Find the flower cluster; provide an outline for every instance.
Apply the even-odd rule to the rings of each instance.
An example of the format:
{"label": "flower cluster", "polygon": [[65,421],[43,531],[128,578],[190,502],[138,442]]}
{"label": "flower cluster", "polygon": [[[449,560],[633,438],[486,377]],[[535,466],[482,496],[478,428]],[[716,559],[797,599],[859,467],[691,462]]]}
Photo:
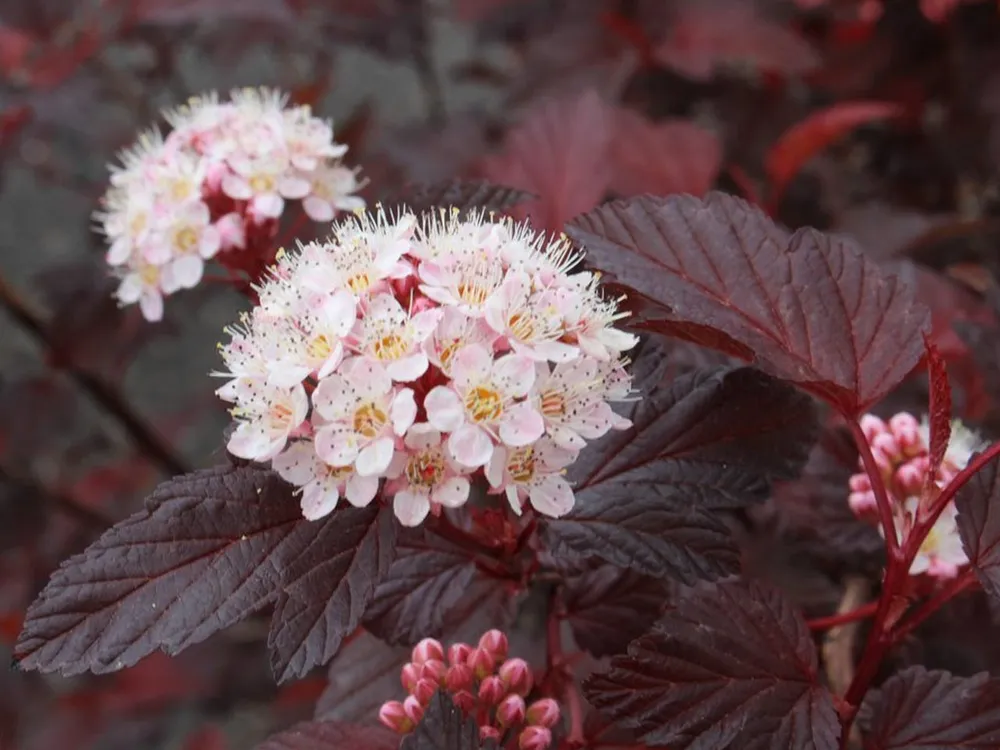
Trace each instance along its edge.
{"label": "flower cluster", "polygon": [[284,95],[265,89],[235,91],[227,102],[214,95],[196,98],[165,116],[172,128],[165,138],[155,129],[142,134],[136,145],[121,154],[121,165],[112,167],[111,185],[96,216],[110,245],[106,259],[122,280],[116,294],[122,304],[139,303],[146,319],[157,320],[163,316],[163,296],[194,286],[201,280],[205,261],[221,252],[247,250],[257,236],[272,240],[287,200],[301,200],[304,212],[315,221],[330,221],[338,211],[362,209],[365,203],[353,194],[360,186],[355,171],[340,163],[348,147],[335,143],[331,124],[313,116],[308,106],[288,107]]}
{"label": "flower cluster", "polygon": [[467,715],[477,717],[481,740],[517,737],[519,750],[546,750],[552,742],[551,729],[560,721],[560,710],[557,702],[549,698],[542,698],[527,704],[525,700],[532,688],[534,680],[531,669],[523,659],[507,658],[508,640],[500,630],[490,630],[481,637],[476,648],[464,643],[455,643],[448,648],[446,656],[440,641],[425,639],[412,649],[412,661],[402,667],[401,680],[409,695],[403,702],[393,700],[384,703],[379,712],[380,721],[395,732],[407,735],[419,722],[430,699],[441,689],[449,693],[456,706]]}
{"label": "flower cluster", "polygon": [[230,381],[218,391],[239,422],[227,446],[236,457],[269,462],[283,478],[302,489],[303,515],[314,520],[331,512],[342,496],[357,507],[371,503],[383,481],[402,524],[416,526],[430,513],[465,504],[477,472],[520,513],[525,501],[547,516],[563,516],[575,500],[564,474],[588,440],[631,426],[608,403],[629,398],[632,385],[622,353],[633,346],[636,338],[612,327],[621,316],[616,301],[601,296],[596,273],[567,273],[580,259],[565,238],[550,240],[515,222],[444,210],[418,218],[410,212],[391,218],[380,207],[377,213],[360,213],[335,224],[333,237],[281,256],[258,291],[259,303],[230,334],[232,339],[221,348]]}
{"label": "flower cluster", "polygon": [[[922,423],[908,413],[902,411],[886,422],[870,413],[862,418],[861,425],[893,505],[893,513],[898,533],[905,537],[913,525],[924,490],[929,485],[929,426],[926,420]],[[910,575],[926,574],[936,578],[952,578],[968,561],[957,528],[957,511],[952,501],[943,511],[920,548],[910,568]],[[957,421],[952,424],[951,437],[942,463],[933,480],[938,487],[944,487],[967,464],[972,454],[981,447],[978,437]],[[878,524],[877,506],[869,476],[863,470],[850,477],[849,505],[857,516]]]}

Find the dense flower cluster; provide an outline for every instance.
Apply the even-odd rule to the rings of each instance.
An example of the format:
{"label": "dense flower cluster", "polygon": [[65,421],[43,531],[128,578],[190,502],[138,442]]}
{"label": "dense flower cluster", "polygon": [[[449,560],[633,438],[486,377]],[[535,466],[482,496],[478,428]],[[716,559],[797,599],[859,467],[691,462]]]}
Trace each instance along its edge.
{"label": "dense flower cluster", "polygon": [[[862,418],[861,425],[892,502],[896,529],[904,538],[912,527],[924,489],[927,485],[930,465],[929,448],[929,425],[902,411],[886,422],[870,413]],[[956,575],[959,568],[969,562],[963,548],[956,524],[957,512],[953,502],[945,508],[922,545],[910,568],[911,575],[925,574],[938,578],[950,578]],[[972,454],[981,447],[978,437],[957,421],[952,424],[952,435],[943,461],[933,480],[938,487],[944,487],[967,464]],[[850,478],[849,504],[857,516],[878,524],[877,507],[869,476],[863,470]]]}
{"label": "dense flower cluster", "polygon": [[173,130],[164,138],[156,129],[143,134],[136,145],[121,154],[122,165],[112,167],[111,184],[97,218],[110,244],[106,259],[122,280],[116,295],[123,305],[138,302],[146,319],[157,320],[163,316],[163,296],[194,286],[201,280],[205,261],[218,253],[245,250],[257,233],[272,239],[287,200],[301,200],[304,212],[315,221],[330,221],[338,211],[364,208],[363,200],[352,194],[360,187],[355,171],[340,163],[348,147],[335,143],[331,124],[313,116],[308,106],[288,107],[282,94],[265,89],[236,90],[227,102],[214,95],[197,98],[165,115]]}
{"label": "dense flower cluster", "polygon": [[481,740],[517,737],[519,750],[546,750],[552,742],[551,729],[561,720],[558,703],[550,698],[542,698],[527,704],[526,699],[534,683],[532,671],[524,659],[507,658],[508,643],[505,635],[499,629],[485,632],[476,647],[457,642],[448,648],[446,655],[441,643],[433,639],[424,639],[413,649],[411,661],[401,669],[401,682],[409,694],[404,701],[387,701],[379,710],[379,719],[384,725],[401,734],[408,734],[421,719],[428,703],[438,690],[445,690],[464,713],[477,718]]}
{"label": "dense flower cluster", "polygon": [[589,440],[631,424],[612,410],[608,402],[629,398],[631,383],[622,353],[634,346],[635,337],[611,327],[621,316],[616,301],[602,298],[595,273],[567,273],[579,261],[567,239],[549,240],[524,225],[477,215],[462,219],[458,211],[388,217],[381,209],[340,221],[329,240],[302,246],[297,253],[281,254],[268,280],[258,288],[260,304],[229,332],[232,339],[221,348],[230,381],[219,392],[239,422],[227,446],[236,457],[269,462],[282,477],[301,488],[304,516],[315,519],[330,513],[342,495],[355,507],[369,504],[383,482],[400,522],[413,527],[438,508],[463,506],[477,471],[520,512],[526,501],[543,514],[557,517],[569,511],[575,499],[563,472]]}

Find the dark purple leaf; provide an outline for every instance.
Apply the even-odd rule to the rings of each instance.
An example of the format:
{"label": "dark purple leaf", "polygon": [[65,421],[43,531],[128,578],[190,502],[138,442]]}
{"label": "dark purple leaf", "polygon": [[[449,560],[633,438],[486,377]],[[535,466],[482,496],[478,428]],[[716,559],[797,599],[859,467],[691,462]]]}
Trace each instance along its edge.
{"label": "dark purple leaf", "polygon": [[642,741],[651,746],[668,746],[673,750],[712,750],[729,747],[763,750],[777,747],[806,750],[836,750],[840,729],[831,694],[820,684],[815,647],[807,627],[794,606],[776,590],[737,580],[702,585],[683,593],[650,633],[632,642],[627,654],[613,658],[609,672],[592,676],[583,685],[590,702],[621,726],[636,730]]}
{"label": "dark purple leaf", "polygon": [[409,661],[410,649],[389,646],[368,633],[362,633],[347,644],[336,656],[329,666],[327,687],[319,699],[316,708],[316,718],[331,721],[361,724],[376,724],[378,709],[387,699],[401,699],[403,692],[400,679],[400,671],[403,665]]}
{"label": "dark purple leaf", "polygon": [[424,716],[413,732],[406,736],[400,746],[400,750],[480,750],[480,745],[478,724],[474,718],[465,716],[447,693],[439,690],[431,699],[425,710]]}
{"label": "dark purple leaf", "polygon": [[1000,603],[1000,466],[995,458],[974,475],[958,492],[955,501],[958,511],[957,524],[965,551],[984,589],[996,603]]}
{"label": "dark purple leaf", "polygon": [[257,467],[219,467],[172,479],[160,485],[151,497],[149,507],[113,527],[84,552],[64,562],[29,610],[14,656],[22,668],[73,674],[85,671],[111,672],[133,664],[158,648],[172,655],[274,601],[281,568],[306,548],[316,528],[304,520],[289,487],[270,472]]}
{"label": "dark purple leaf", "polygon": [[464,212],[475,210],[484,210],[488,212],[504,213],[513,206],[533,198],[531,194],[514,188],[478,181],[451,180],[429,185],[414,185],[406,188],[394,197],[389,203],[404,206],[417,213],[442,209],[456,208]]}
{"label": "dark purple leaf", "polygon": [[476,565],[470,555],[424,529],[403,531],[397,544],[397,557],[375,592],[374,598],[366,611],[365,626],[372,633],[391,644],[413,645],[424,637],[436,637],[440,635],[450,611],[467,591],[476,572]]}
{"label": "dark purple leaf", "polygon": [[597,556],[610,563],[652,576],[673,576],[691,584],[699,578],[715,578],[737,569],[738,557],[724,521],[710,510],[740,507],[766,496],[771,477],[792,475],[805,460],[815,429],[815,417],[808,397],[750,367],[692,373],[669,381],[664,378],[668,360],[656,346],[646,345],[636,362],[636,387],[642,394],[628,415],[634,421],[631,430],[607,436],[577,464],[572,476],[577,500],[573,512],[559,519],[546,520],[543,529],[554,555],[572,558]]}
{"label": "dark purple leaf", "polygon": [[843,413],[852,417],[883,397],[911,371],[923,354],[921,334],[929,329],[928,311],[915,301],[915,290],[897,277],[884,273],[849,240],[804,228],[791,235],[746,201],[720,193],[710,193],[704,200],[682,194],[663,198],[643,196],[606,204],[572,221],[566,232],[587,250],[589,261],[632,289],[639,305],[638,326],[712,346],[754,363],[772,374],[794,382],[834,405]]}
{"label": "dark purple leaf", "polygon": [[930,477],[937,471],[943,461],[951,435],[952,393],[945,362],[938,349],[928,338],[926,342],[930,398],[929,402],[929,431]]}
{"label": "dark purple leaf", "polygon": [[909,668],[891,677],[880,689],[869,694],[862,708],[861,723],[867,728],[865,750],[952,750],[958,748],[974,748],[978,750],[1000,747],[1000,681],[984,673],[969,677],[959,677],[943,671],[929,671],[920,666]]}
{"label": "dark purple leaf", "polygon": [[360,726],[324,721],[313,721],[301,723],[285,731],[271,737],[257,747],[257,750],[397,750],[399,743],[399,737],[383,727]]}
{"label": "dark purple leaf", "polygon": [[623,652],[629,642],[646,632],[658,618],[667,601],[667,587],[663,581],[605,564],[596,570],[566,580],[564,599],[566,617],[578,645],[597,658]]}
{"label": "dark purple leaf", "polygon": [[391,513],[374,504],[365,508],[343,508],[315,523],[316,529],[310,542],[282,572],[282,591],[275,609],[268,639],[273,671],[280,682],[303,676],[312,668],[328,662],[336,653],[343,639],[357,627],[380,581],[388,571],[393,560],[397,525]]}

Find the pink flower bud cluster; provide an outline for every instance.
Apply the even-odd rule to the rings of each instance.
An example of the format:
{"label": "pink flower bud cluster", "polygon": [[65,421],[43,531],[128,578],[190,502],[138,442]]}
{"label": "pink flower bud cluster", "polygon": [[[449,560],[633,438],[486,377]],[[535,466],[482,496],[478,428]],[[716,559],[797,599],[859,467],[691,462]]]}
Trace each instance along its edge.
{"label": "pink flower bud cluster", "polygon": [[[893,514],[897,530],[904,538],[913,526],[928,480],[930,465],[928,423],[919,421],[909,413],[902,412],[895,415],[887,422],[871,414],[863,416],[860,424],[893,505]],[[937,578],[952,578],[968,560],[957,529],[957,511],[953,503],[949,503],[924,541],[910,568],[911,575],[925,574]],[[944,487],[967,464],[972,454],[981,447],[978,437],[957,421],[952,424],[952,435],[941,465],[932,481],[938,487]],[[875,524],[879,523],[878,509],[870,478],[859,458],[859,472],[850,477],[848,503],[857,516]]]}
{"label": "pink flower bud cluster", "polygon": [[122,166],[112,166],[111,185],[96,216],[110,244],[106,259],[122,280],[116,295],[123,305],[138,302],[146,319],[159,321],[163,312],[163,296],[196,285],[202,278],[205,261],[223,253],[237,252],[273,239],[287,200],[300,201],[306,214],[316,221],[330,221],[338,211],[362,209],[365,203],[354,194],[360,187],[355,171],[340,164],[347,147],[334,141],[331,123],[314,117],[307,106],[288,107],[284,95],[265,89],[234,91],[229,101],[220,101],[215,94],[189,100],[188,104],[164,115],[173,128],[165,138],[155,129],[142,134],[136,145],[121,154]]}
{"label": "pink flower bud cluster", "polygon": [[382,488],[402,524],[414,527],[442,507],[459,507],[468,500],[471,480],[481,477],[520,514],[525,502],[544,515],[561,516],[573,507],[574,495],[564,473],[588,441],[631,425],[608,402],[630,398],[631,384],[623,354],[636,339],[612,326],[621,316],[616,301],[601,296],[596,273],[568,273],[579,259],[565,238],[551,240],[523,225],[478,214],[464,219],[458,211],[388,217],[380,208],[377,214],[358,213],[335,224],[333,237],[282,255],[258,291],[260,304],[229,332],[231,340],[221,347],[229,381],[218,394],[231,403],[238,423],[227,445],[232,454],[246,459],[269,462],[285,480],[301,488],[304,516],[315,520],[334,510],[341,496],[357,507],[368,505]]}
{"label": "pink flower bud cluster", "polygon": [[490,630],[483,635],[476,646],[460,643],[452,644],[445,652],[439,641],[425,638],[412,651],[412,661],[402,667],[401,680],[409,695],[404,701],[388,701],[379,710],[379,719],[385,726],[401,734],[409,733],[419,723],[430,700],[438,690],[446,691],[465,714],[477,718],[481,740],[517,737],[519,750],[546,750],[552,742],[551,729],[561,720],[558,703],[547,697],[528,703],[526,699],[534,683],[531,668],[520,658],[507,658],[507,638],[500,630]]}

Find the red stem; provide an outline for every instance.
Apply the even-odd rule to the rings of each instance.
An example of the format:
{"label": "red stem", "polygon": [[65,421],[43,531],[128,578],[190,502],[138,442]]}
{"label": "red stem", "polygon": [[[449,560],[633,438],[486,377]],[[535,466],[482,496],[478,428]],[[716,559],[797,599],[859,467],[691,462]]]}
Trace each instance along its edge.
{"label": "red stem", "polygon": [[850,611],[813,619],[810,620],[806,623],[811,631],[825,630],[840,625],[868,618],[876,613],[879,605],[879,601],[874,601]]}
{"label": "red stem", "polygon": [[875,496],[880,519],[886,542],[890,562],[900,557],[899,543],[892,508],[881,472],[876,463],[869,444],[860,425],[857,421],[850,421],[849,427],[859,452],[865,470],[868,475],[873,492]]}
{"label": "red stem", "polygon": [[969,568],[947,583],[933,596],[925,601],[915,612],[893,630],[892,636],[893,642],[897,643],[914,630],[954,597],[977,584],[977,580],[973,571]]}
{"label": "red stem", "polygon": [[582,699],[573,674],[567,667],[569,662],[563,650],[561,636],[561,618],[557,603],[557,597],[554,592],[550,600],[548,619],[546,623],[546,650],[547,658],[546,683],[555,674],[556,684],[562,686],[562,695],[570,720],[570,729],[562,748],[582,748],[586,743],[583,726],[584,716]]}
{"label": "red stem", "polygon": [[995,442],[980,454],[974,457],[942,490],[940,494],[931,507],[931,512],[935,520],[961,488],[992,459],[1000,455],[1000,442]]}

